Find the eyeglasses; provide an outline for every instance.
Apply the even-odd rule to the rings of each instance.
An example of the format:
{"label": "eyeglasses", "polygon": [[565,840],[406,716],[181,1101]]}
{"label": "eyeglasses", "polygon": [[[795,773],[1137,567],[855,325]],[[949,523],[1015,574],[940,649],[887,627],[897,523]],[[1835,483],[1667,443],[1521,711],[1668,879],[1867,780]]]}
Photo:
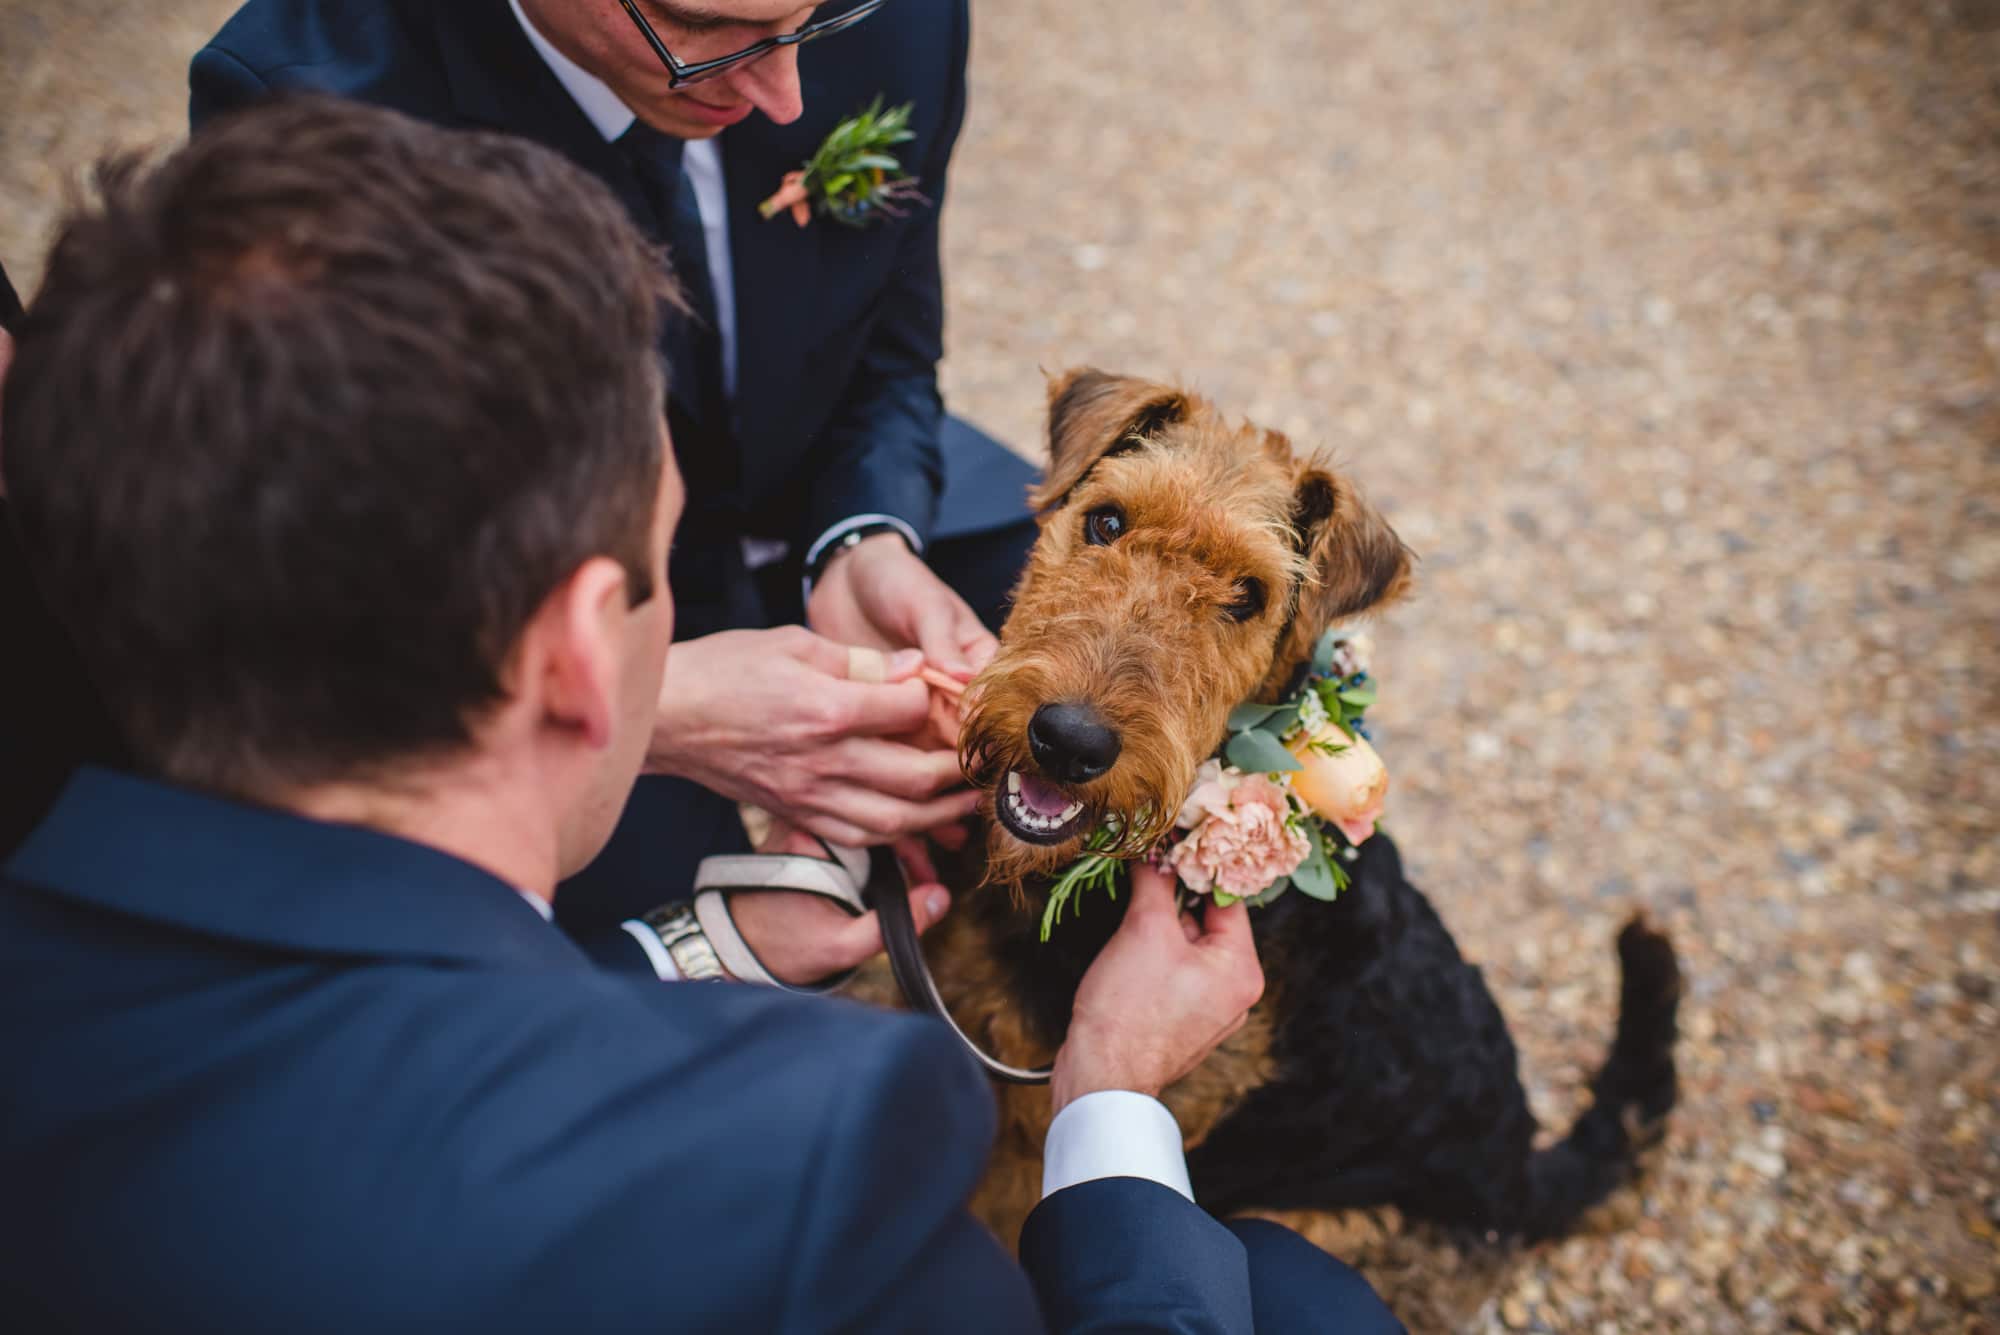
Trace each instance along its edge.
{"label": "eyeglasses", "polygon": [[806,25],[791,33],[769,37],[731,54],[690,64],[680,61],[667,48],[633,0],[619,0],[670,75],[670,88],[676,89],[709,81],[755,61],[782,47],[799,45],[853,26],[874,13],[886,0],[866,0],[834,18]]}

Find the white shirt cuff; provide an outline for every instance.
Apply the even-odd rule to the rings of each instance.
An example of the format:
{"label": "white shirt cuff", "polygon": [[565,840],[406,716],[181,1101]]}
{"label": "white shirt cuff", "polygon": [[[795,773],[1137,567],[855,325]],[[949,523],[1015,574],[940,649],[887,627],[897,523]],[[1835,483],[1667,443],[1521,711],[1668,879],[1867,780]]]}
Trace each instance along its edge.
{"label": "white shirt cuff", "polygon": [[685,980],[656,932],[640,920],[626,920],[620,926],[637,941],[648,957],[658,978],[662,981],[680,981]]}
{"label": "white shirt cuff", "polygon": [[1107,1090],[1083,1095],[1066,1106],[1053,1120],[1045,1141],[1042,1194],[1044,1198],[1068,1187],[1103,1178],[1130,1177],[1146,1179],[1168,1187],[1192,1202],[1194,1198],[1184,1155],[1181,1131],[1170,1112],[1156,1099],[1131,1091]]}

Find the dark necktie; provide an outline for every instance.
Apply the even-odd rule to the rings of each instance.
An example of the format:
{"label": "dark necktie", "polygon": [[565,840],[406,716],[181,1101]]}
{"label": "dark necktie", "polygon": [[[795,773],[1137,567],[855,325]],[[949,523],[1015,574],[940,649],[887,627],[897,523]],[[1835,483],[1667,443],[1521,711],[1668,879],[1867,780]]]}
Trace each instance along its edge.
{"label": "dark necktie", "polygon": [[685,412],[692,425],[704,431],[725,431],[727,411],[721,372],[721,355],[714,291],[707,258],[706,240],[695,192],[682,167],[682,141],[637,121],[617,142],[627,152],[655,217],[660,238],[668,246],[674,269],[693,312],[691,317],[670,317],[663,347],[671,372],[671,396]]}

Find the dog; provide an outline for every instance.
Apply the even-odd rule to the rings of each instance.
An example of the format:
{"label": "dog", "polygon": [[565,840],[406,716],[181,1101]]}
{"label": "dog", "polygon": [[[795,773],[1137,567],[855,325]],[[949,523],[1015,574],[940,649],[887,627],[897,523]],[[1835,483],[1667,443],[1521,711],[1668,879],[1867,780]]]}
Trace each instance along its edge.
{"label": "dog", "polygon": [[[1174,386],[1082,368],[1050,381],[1047,476],[1031,499],[1041,525],[993,659],[967,689],[960,752],[967,778],[986,792],[983,867],[960,868],[958,906],[930,935],[927,951],[946,1002],[966,1034],[1002,1060],[1025,1066],[1048,1062],[1062,1042],[1079,979],[1120,921],[1125,899],[1086,894],[1044,944],[1039,928],[1051,878],[1077,857],[1089,832],[1113,816],[1143,845],[1174,818],[1202,762],[1219,749],[1233,705],[1277,699],[1299,679],[1323,630],[1394,603],[1410,587],[1413,555],[1345,475],[1275,431],[1229,422],[1204,398]],[[1585,1212],[1635,1175],[1640,1153],[1659,1138],[1676,1097],[1674,1053],[1680,974],[1670,941],[1635,917],[1616,938],[1623,974],[1617,1035],[1592,1087],[1594,1102],[1561,1142],[1539,1151],[1510,1036],[1477,968],[1466,963],[1430,903],[1406,878],[1394,842],[1380,833],[1360,844],[1348,888],[1331,904],[1294,893],[1251,915],[1268,987],[1246,1024],[1197,1070],[1163,1095],[1186,1135],[1197,1198],[1211,1211],[1340,1211],[1379,1205],[1484,1242],[1538,1241],[1573,1230]],[[974,1210],[1010,1241],[1035,1203],[1050,1100],[1041,1088],[1001,1085],[1001,1136]]]}

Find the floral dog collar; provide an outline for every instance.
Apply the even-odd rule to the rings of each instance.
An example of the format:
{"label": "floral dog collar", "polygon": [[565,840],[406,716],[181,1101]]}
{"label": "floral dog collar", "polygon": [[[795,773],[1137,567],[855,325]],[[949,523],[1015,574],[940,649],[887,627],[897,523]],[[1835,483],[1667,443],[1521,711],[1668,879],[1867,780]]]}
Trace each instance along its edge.
{"label": "floral dog collar", "polygon": [[[1230,735],[1218,755],[1203,764],[1170,832],[1142,856],[1174,874],[1191,894],[1209,894],[1222,906],[1241,901],[1262,908],[1294,887],[1316,899],[1333,901],[1349,882],[1345,866],[1376,829],[1390,780],[1370,742],[1363,716],[1375,699],[1364,636],[1334,628],[1320,638],[1303,682],[1279,704],[1241,704],[1228,716]],[[1101,889],[1115,896],[1124,861],[1117,818],[1108,818],[1087,838],[1084,854],[1054,880],[1039,934],[1045,943],[1068,905],[1088,890]]]}

